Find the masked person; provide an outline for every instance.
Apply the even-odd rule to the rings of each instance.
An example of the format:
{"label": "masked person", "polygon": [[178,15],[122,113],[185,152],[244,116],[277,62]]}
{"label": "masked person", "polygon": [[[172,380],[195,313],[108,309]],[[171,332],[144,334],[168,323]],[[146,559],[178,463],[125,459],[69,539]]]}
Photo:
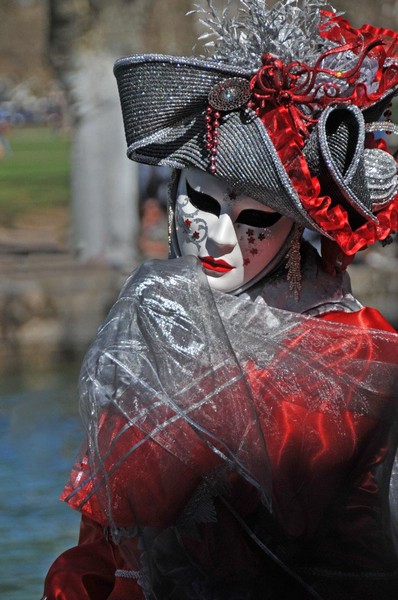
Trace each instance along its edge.
{"label": "masked person", "polygon": [[[278,600],[315,598],[328,600],[396,598],[398,567],[396,539],[397,489],[395,459],[397,444],[397,334],[376,310],[363,306],[352,296],[346,267],[358,251],[379,241],[387,243],[398,226],[398,184],[396,163],[380,133],[394,131],[389,106],[398,88],[398,35],[366,25],[358,30],[317,1],[278,2],[271,10],[260,0],[241,0],[239,17],[198,7],[216,39],[210,58],[187,58],[152,55],[124,57],[115,64],[130,159],[174,168],[169,202],[170,260],[145,262],[128,280],[86,356],[81,373],[81,410],[87,429],[87,446],[63,493],[63,499],[83,514],[79,545],[58,557],[46,578],[45,599]],[[319,233],[322,256],[303,239],[304,227]]]}

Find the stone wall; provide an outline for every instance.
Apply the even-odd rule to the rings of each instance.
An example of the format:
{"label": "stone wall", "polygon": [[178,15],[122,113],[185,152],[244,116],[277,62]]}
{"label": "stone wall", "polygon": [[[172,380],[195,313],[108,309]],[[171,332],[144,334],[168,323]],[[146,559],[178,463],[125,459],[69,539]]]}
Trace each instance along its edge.
{"label": "stone wall", "polygon": [[10,257],[7,266],[3,256],[0,289],[0,373],[9,373],[31,368],[45,369],[54,367],[59,362],[79,359],[86,350],[98,327],[116,298],[124,278],[120,272],[93,266],[82,266],[67,256],[50,256]]}
{"label": "stone wall", "polygon": [[[0,267],[0,373],[9,373],[23,369],[45,369],[52,368],[66,360],[80,360],[101,322],[105,317],[116,298],[127,274],[116,270],[78,264],[67,255],[42,255],[18,256],[14,255],[2,256]],[[363,304],[378,308],[394,326],[398,328],[398,265],[395,258],[372,252],[364,261],[350,268],[354,293]]]}

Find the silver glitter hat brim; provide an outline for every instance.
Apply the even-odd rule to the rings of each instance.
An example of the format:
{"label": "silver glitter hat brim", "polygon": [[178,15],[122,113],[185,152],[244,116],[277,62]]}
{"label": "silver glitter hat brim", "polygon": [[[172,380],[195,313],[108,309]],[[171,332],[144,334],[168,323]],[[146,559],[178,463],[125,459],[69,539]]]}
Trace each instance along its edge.
{"label": "silver glitter hat brim", "polygon": [[[129,158],[135,161],[181,169],[185,167],[195,167],[209,172],[209,154],[205,144],[206,123],[205,119],[209,92],[214,85],[231,77],[243,77],[250,81],[252,73],[237,67],[232,67],[206,60],[158,55],[137,55],[120,59],[115,63],[114,72],[118,83]],[[323,232],[309,216],[302,205],[270,138],[262,122],[252,110],[244,108],[223,115],[220,125],[216,176],[226,181],[238,193],[245,193],[262,203],[287,216],[303,226]]]}
{"label": "silver glitter hat brim", "polygon": [[[114,71],[118,84],[129,157],[136,162],[168,166],[176,169],[195,167],[210,173],[209,151],[206,147],[206,112],[209,94],[215,85],[232,77],[239,77],[250,81],[253,72],[212,60],[145,54],[119,59],[115,64]],[[308,214],[281,161],[264,124],[254,111],[245,106],[222,114],[218,131],[217,168],[216,176],[224,180],[238,193],[244,193],[306,227],[316,230],[331,238]],[[303,153],[312,172],[320,181],[323,195],[327,195],[345,208],[353,228],[368,220],[375,220],[372,210],[372,197],[367,185],[364,158],[365,120],[382,110],[387,100],[383,98],[378,106],[371,107],[362,113],[358,107],[349,104],[330,107],[326,109],[306,142]],[[396,188],[380,191],[385,198],[396,192]],[[334,120],[341,121],[334,130],[330,125]]]}

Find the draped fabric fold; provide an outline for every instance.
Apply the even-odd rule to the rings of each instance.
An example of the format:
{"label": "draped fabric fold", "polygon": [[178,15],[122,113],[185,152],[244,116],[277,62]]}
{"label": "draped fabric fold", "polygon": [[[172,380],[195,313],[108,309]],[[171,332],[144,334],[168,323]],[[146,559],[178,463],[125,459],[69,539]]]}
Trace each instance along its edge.
{"label": "draped fabric fold", "polygon": [[[131,568],[140,573],[138,580],[147,598],[230,598],[231,588],[247,590],[235,598],[257,598],[268,577],[270,590],[279,570],[284,572],[297,598],[332,597],[318,594],[316,572],[327,570],[394,574],[398,564],[393,546],[393,524],[388,511],[390,478],[397,440],[395,426],[398,392],[397,334],[320,320],[272,308],[265,304],[211,291],[199,265],[191,256],[181,259],[147,262],[129,279],[87,355],[81,373],[81,409],[90,440],[87,451],[76,465],[62,498],[108,530]],[[390,492],[392,509],[396,508],[397,489]],[[314,565],[312,573],[306,573],[306,564]]]}

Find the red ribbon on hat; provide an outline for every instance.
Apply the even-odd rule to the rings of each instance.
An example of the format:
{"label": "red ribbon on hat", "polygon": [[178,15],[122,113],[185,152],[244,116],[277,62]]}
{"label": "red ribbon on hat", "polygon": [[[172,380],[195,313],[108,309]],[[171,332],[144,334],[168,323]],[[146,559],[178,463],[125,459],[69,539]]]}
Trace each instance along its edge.
{"label": "red ribbon on hat", "polygon": [[[398,86],[398,36],[395,32],[366,25],[359,30],[355,29],[344,19],[330,14],[329,27],[321,31],[321,35],[337,43],[336,47],[322,54],[313,67],[297,61],[288,64],[266,52],[262,58],[263,65],[250,81],[252,95],[248,106],[254,110],[264,124],[292,183],[310,217],[326,232],[330,234],[346,255],[351,255],[376,241],[385,239],[394,231],[398,231],[398,196],[386,207],[377,213],[378,222],[368,222],[353,231],[347,213],[336,198],[322,195],[318,179],[312,176],[302,150],[309,133],[318,120],[320,113],[327,105],[341,103],[354,104],[363,109],[374,104],[389,92],[391,88]],[[328,55],[351,51],[358,56],[355,66],[348,71],[342,72],[325,69],[321,64]],[[373,83],[378,83],[377,91],[369,92],[365,83],[358,80],[364,60],[368,56],[376,60],[378,66]],[[332,82],[316,81],[321,72],[331,76]],[[350,85],[343,91],[337,83],[342,79]],[[380,140],[375,145],[387,149]]]}
{"label": "red ribbon on hat", "polygon": [[[294,61],[288,64],[268,53],[264,53],[262,57],[263,65],[253,77],[250,83],[252,96],[249,106],[261,117],[272,108],[283,106],[287,107],[294,126],[298,134],[307,137],[311,126],[317,122],[319,113],[329,105],[339,103],[353,103],[359,106],[372,101],[365,84],[361,82],[355,83],[358,78],[362,64],[365,59],[373,49],[383,45],[382,41],[374,40],[365,45],[360,39],[329,50],[321,54],[313,67],[298,61]],[[356,54],[360,48],[358,59],[354,67],[344,72],[336,71],[322,67],[323,61],[330,55],[351,51]],[[355,86],[350,95],[343,95],[339,80]],[[318,75],[323,74],[330,76],[335,81],[318,81]]]}

